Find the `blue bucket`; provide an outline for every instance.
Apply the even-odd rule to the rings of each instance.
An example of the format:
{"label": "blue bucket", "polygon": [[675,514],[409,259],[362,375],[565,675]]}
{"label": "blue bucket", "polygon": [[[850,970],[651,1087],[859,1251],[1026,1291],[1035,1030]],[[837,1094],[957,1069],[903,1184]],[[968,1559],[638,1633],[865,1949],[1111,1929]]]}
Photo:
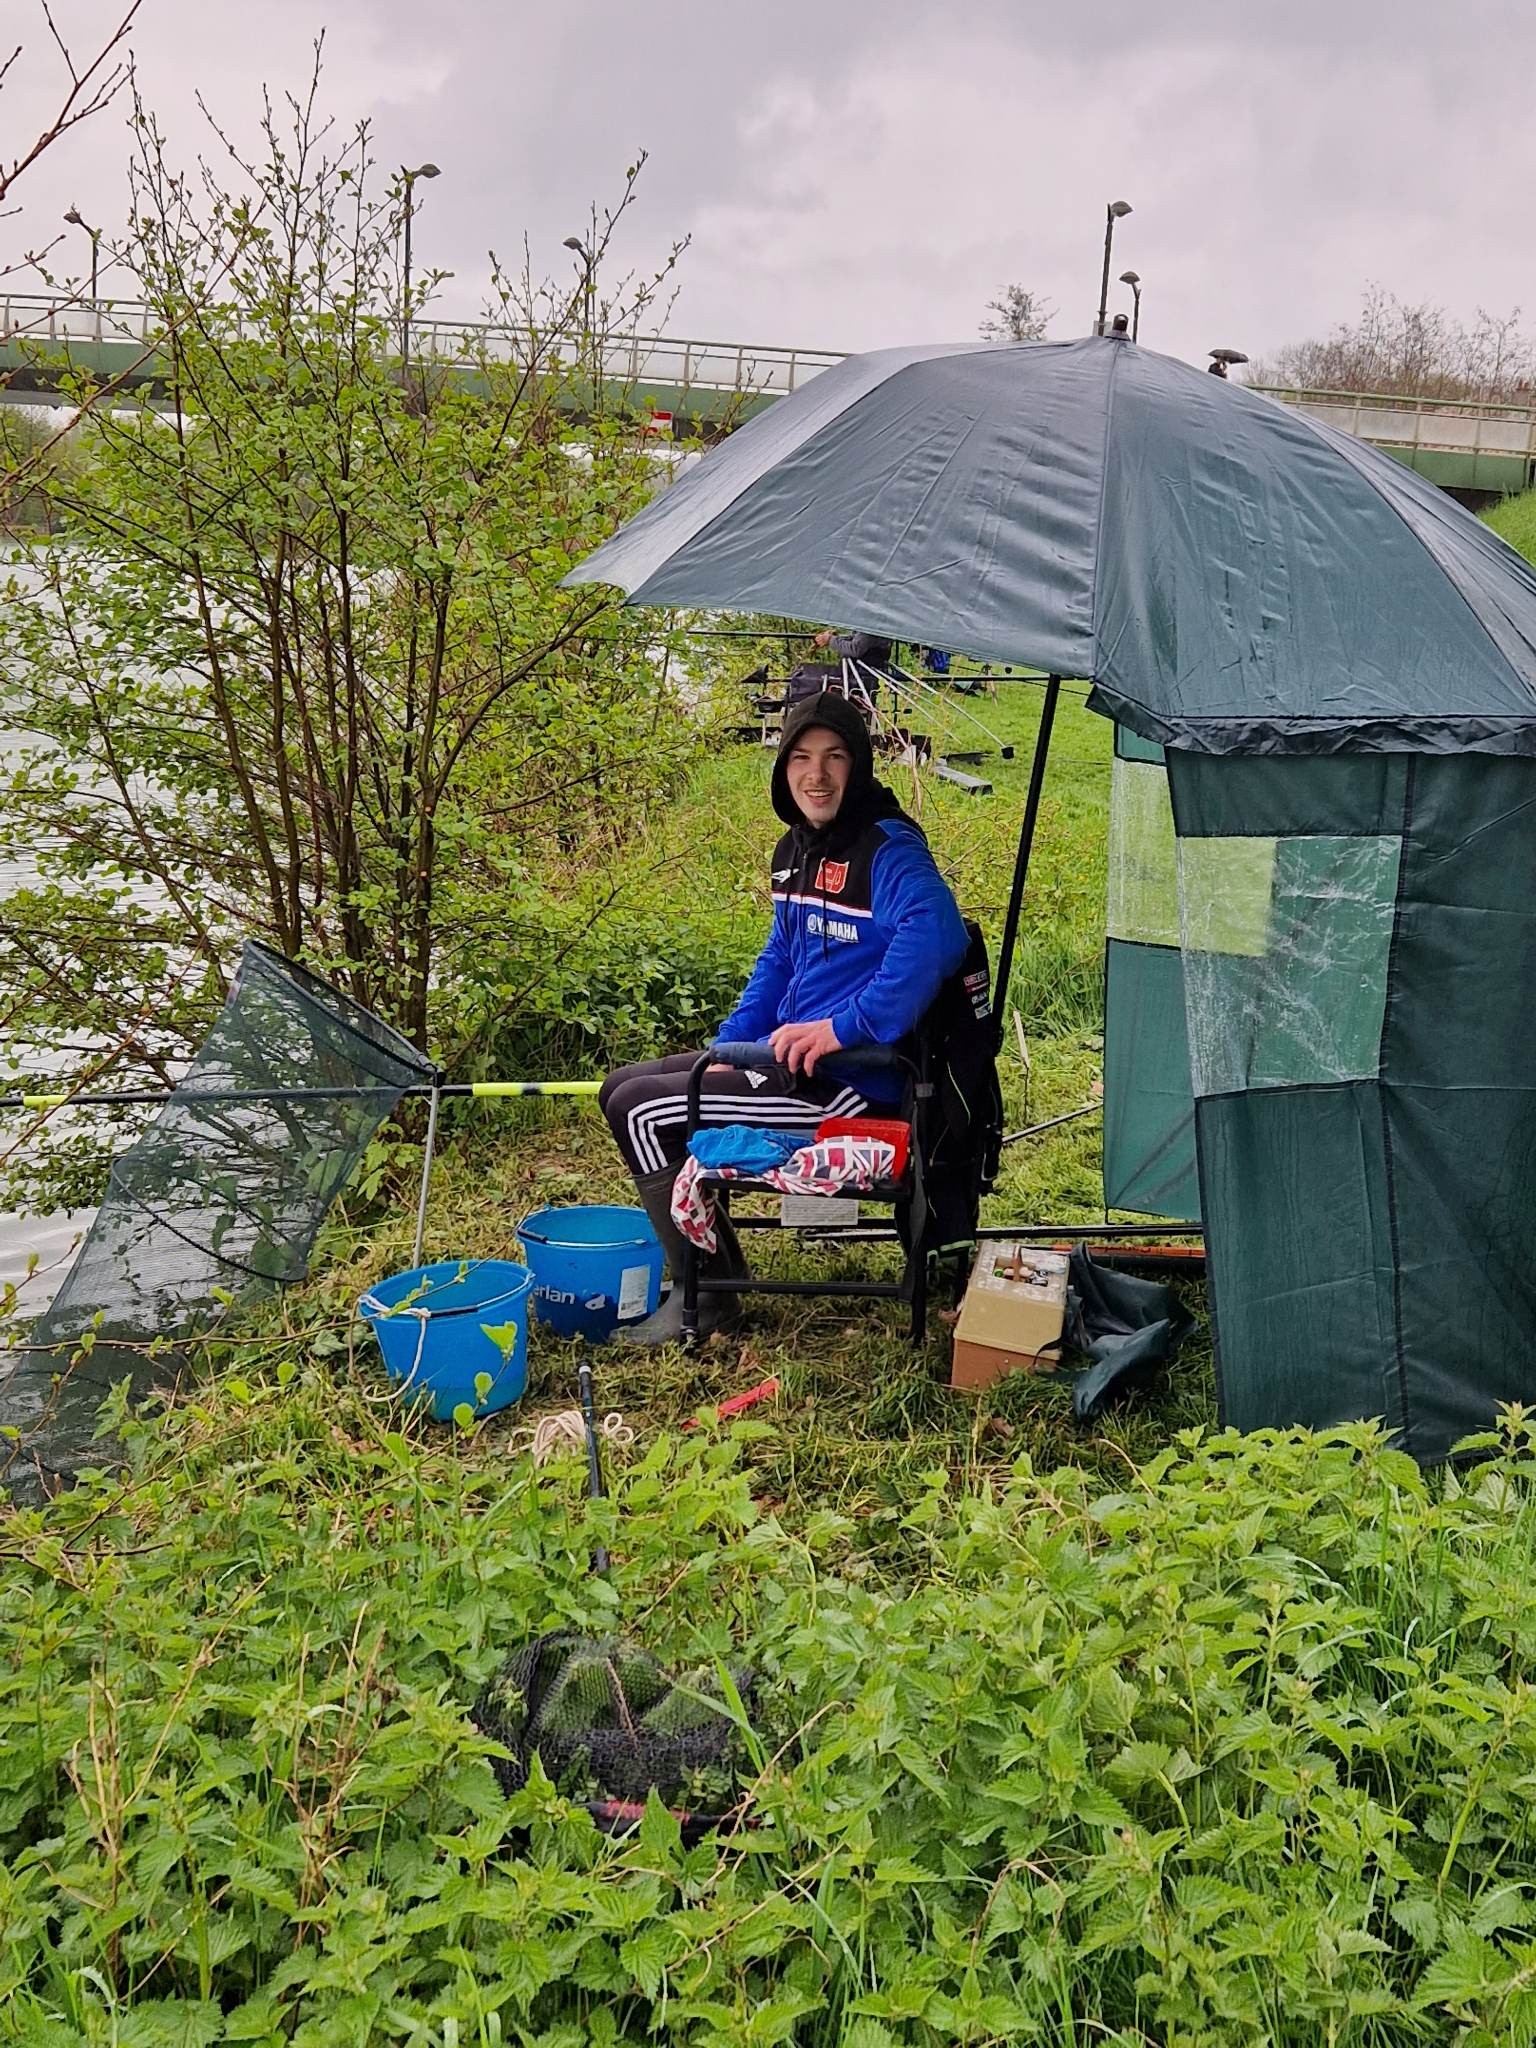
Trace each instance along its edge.
{"label": "blue bucket", "polygon": [[[480,1417],[512,1405],[526,1388],[527,1300],[533,1277],[524,1266],[500,1259],[439,1262],[396,1275],[377,1284],[359,1302],[358,1311],[375,1332],[389,1375],[420,1397],[429,1397],[433,1418],[446,1422],[462,1402]],[[483,1399],[476,1396],[475,1380],[483,1374],[492,1382]]]}
{"label": "blue bucket", "polygon": [[644,1211],[635,1207],[583,1205],[547,1208],[528,1215],[515,1232],[533,1278],[533,1300],[539,1321],[561,1336],[581,1336],[593,1342],[605,1342],[619,1326],[639,1322],[659,1305],[664,1251]]}

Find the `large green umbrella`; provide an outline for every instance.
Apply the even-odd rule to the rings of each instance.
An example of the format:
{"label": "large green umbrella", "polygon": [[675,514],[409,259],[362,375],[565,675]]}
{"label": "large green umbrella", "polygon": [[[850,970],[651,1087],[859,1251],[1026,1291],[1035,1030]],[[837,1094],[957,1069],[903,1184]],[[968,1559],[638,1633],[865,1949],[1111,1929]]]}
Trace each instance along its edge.
{"label": "large green umbrella", "polygon": [[1094,681],[1096,704],[1149,740],[1198,752],[1373,751],[1536,753],[1536,573],[1455,502],[1379,451],[1274,401],[1113,336],[1061,343],[892,349],[848,359],[751,421],[581,564],[567,581],[617,583],[632,603],[769,611],[859,627]]}

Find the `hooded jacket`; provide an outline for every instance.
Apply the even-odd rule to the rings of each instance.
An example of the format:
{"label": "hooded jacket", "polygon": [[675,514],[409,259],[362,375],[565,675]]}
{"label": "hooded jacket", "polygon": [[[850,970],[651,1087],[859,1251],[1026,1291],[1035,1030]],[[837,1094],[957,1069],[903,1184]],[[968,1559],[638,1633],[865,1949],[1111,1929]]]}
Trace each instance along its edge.
{"label": "hooded jacket", "polygon": [[[870,1100],[889,1102],[900,1096],[900,1083],[888,1069],[861,1069],[856,1056],[859,1045],[898,1043],[914,1029],[966,952],[968,934],[919,827],[905,815],[893,793],[876,780],[868,728],[856,708],[841,693],[829,692],[794,709],[786,719],[772,778],[773,809],[789,828],[775,849],[772,862],[773,926],[740,1000],[717,1034],[721,1040],[763,1040],[780,1024],[829,1018],[836,1038],[851,1055],[837,1069]],[[800,736],[812,726],[830,729],[847,745],[853,766],[836,817],[819,829],[806,820],[789,794],[787,760]]]}

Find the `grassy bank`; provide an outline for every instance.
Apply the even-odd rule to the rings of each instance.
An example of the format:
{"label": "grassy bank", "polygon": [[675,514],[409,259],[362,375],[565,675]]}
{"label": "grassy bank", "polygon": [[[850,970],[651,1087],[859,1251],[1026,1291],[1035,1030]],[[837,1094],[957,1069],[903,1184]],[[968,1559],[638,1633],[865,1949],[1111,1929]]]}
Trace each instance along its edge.
{"label": "grassy bank", "polygon": [[[899,1308],[761,1298],[742,1337],[717,1340],[700,1355],[633,1358],[616,1349],[600,1359],[600,1398],[644,1431],[675,1426],[701,1407],[775,1375],[782,1383],[765,1483],[798,1510],[899,1500],[924,1469],[1004,1462],[1022,1447],[1048,1465],[1066,1458],[1113,1470],[1158,1451],[1174,1429],[1215,1417],[1209,1347],[1202,1330],[1187,1346],[1168,1381],[1086,1432],[1072,1420],[1068,1376],[1011,1379],[981,1405],[947,1390],[948,1327],[936,1316],[922,1356],[907,1347]],[[1024,1025],[1028,1070],[1011,1017],[1001,1061],[1009,1130],[1093,1104],[1101,1067],[1102,961],[1111,728],[1085,709],[1080,684],[1062,694],[1009,1005]],[[679,959],[720,961],[722,983],[739,985],[769,923],[767,856],[778,830],[766,800],[770,757],[762,748],[722,747],[696,774],[685,801],[652,819],[636,844],[621,929],[639,949],[672,943]],[[604,1126],[591,1108],[535,1104],[461,1112],[435,1182],[428,1243],[434,1256],[506,1256],[512,1220],[546,1203],[634,1199]],[[997,696],[924,709],[940,746],[984,744],[967,711],[1015,750],[972,767],[995,783],[992,797],[973,797],[929,775],[888,769],[904,802],[920,819],[963,907],[996,939],[1002,924],[1042,694],[1037,681],[1002,681]],[[1098,1112],[1009,1148],[984,1220],[1090,1221],[1103,1217]],[[411,1216],[403,1203],[380,1226],[334,1234],[316,1291],[333,1342],[349,1341],[351,1304],[373,1279],[409,1264]],[[576,1353],[536,1331],[529,1401],[534,1408],[569,1405]],[[894,1255],[773,1247],[754,1234],[751,1255],[803,1274],[846,1260],[848,1271],[894,1270]]]}
{"label": "grassy bank", "polygon": [[[286,2048],[566,2048],[665,2041],[693,2048],[938,2048],[1026,2041],[1056,2048],[1496,2048],[1536,2040],[1536,1847],[1528,1824],[1536,1740],[1527,1591],[1536,1532],[1536,1449],[1519,1421],[1469,1481],[1427,1480],[1365,1428],[1321,1438],[1215,1436],[1209,1347],[1197,1336],[1162,1383],[1086,1431],[1073,1421],[1065,1378],[1011,1378],[979,1400],[947,1391],[944,1327],[914,1356],[892,1309],[786,1299],[755,1304],[747,1330],[692,1357],[597,1354],[598,1400],[635,1432],[606,1453],[614,1499],[590,1505],[579,1456],[533,1466],[532,1424],[573,1401],[577,1349],[535,1331],[526,1402],[467,1433],[403,1413],[352,1313],[368,1284],[410,1263],[409,1148],[397,1163],[402,1199],[329,1224],[311,1284],[269,1305],[166,1414],[129,1423],[130,1466],[0,1530],[0,2040],[26,2048]],[[758,1678],[740,1761],[744,1827],[689,1848],[660,1804],[618,1841],[543,1777],[504,1798],[466,1710],[506,1651],[553,1627],[630,1632],[674,1667],[744,1658]],[[1028,1076],[1010,1023],[1002,1068],[1011,1128],[1089,1103],[1098,1076],[1108,729],[1071,698],[1062,709],[1013,996],[1031,1046]],[[621,930],[639,956],[672,940],[689,991],[743,971],[766,923],[766,755],[722,749],[634,846]],[[505,1255],[517,1216],[544,1203],[625,1198],[624,1175],[591,1107],[550,1101],[456,1111],[428,1214],[429,1255]],[[925,779],[910,797],[965,906],[999,930],[1040,692],[1021,681],[976,710],[1019,749],[982,800]],[[1011,1147],[990,1218],[1100,1215],[1096,1116]],[[723,1433],[709,1406],[772,1373],[780,1395]],[[804,1269],[840,1254],[785,1245],[771,1255]],[[613,990],[572,988],[600,1020]]]}

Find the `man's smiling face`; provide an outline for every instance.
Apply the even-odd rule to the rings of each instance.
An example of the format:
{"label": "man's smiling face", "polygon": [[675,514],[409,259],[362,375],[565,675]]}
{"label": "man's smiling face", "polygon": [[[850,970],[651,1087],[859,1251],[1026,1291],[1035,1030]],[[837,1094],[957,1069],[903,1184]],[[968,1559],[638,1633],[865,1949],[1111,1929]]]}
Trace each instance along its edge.
{"label": "man's smiling face", "polygon": [[815,827],[825,827],[836,817],[852,773],[852,758],[847,744],[829,728],[809,726],[793,745],[784,768],[790,797],[807,821]]}

